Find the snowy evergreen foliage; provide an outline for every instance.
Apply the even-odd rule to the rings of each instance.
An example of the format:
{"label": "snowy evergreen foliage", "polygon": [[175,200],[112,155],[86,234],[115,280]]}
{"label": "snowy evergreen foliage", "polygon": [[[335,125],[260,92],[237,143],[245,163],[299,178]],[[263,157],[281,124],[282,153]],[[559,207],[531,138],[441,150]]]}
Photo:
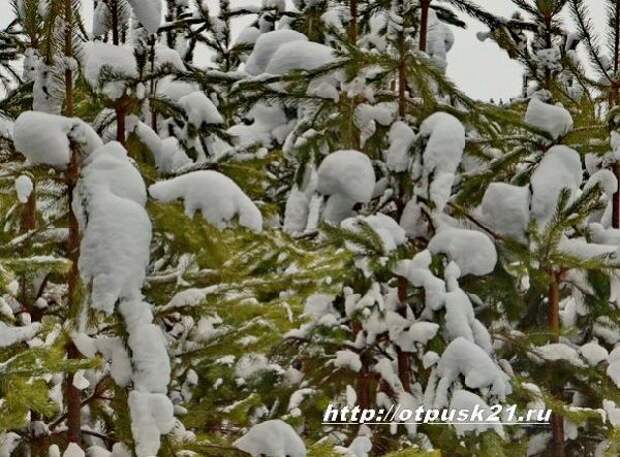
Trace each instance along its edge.
{"label": "snowy evergreen foliage", "polygon": [[[620,1],[608,0],[607,34],[599,39],[592,27],[586,0],[514,0],[514,17],[496,18],[470,0],[257,0],[252,2],[165,0],[95,0],[93,27],[82,21],[80,0],[13,0],[14,20],[0,34],[0,337],[0,456],[66,457],[237,456],[269,457],[620,456],[620,150],[619,71]],[[524,68],[523,92],[500,106],[470,99],[446,75],[449,53],[466,14],[488,27],[478,38],[493,40]],[[323,412],[328,405],[371,408],[483,408],[514,405],[516,411],[551,409],[550,424],[539,426],[494,423],[434,425],[394,421],[386,425],[323,425]]]}

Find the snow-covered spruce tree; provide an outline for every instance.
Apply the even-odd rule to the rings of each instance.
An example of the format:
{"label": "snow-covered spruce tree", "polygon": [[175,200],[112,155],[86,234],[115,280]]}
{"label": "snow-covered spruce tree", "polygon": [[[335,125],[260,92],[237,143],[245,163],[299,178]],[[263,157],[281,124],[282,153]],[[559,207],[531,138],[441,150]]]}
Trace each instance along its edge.
{"label": "snow-covered spruce tree", "polygon": [[[169,380],[168,357],[160,329],[153,324],[149,305],[142,301],[140,291],[149,257],[150,223],[143,206],[146,200],[146,191],[141,176],[129,161],[122,146],[117,143],[104,144],[88,123],[73,117],[77,103],[91,102],[82,98],[87,92],[78,77],[79,64],[75,57],[83,57],[75,31],[80,25],[75,13],[80,8],[76,2],[49,2],[45,17],[48,49],[56,50],[54,43],[62,42],[54,61],[64,61],[64,97],[45,99],[48,107],[60,101],[66,117],[31,111],[23,113],[16,120],[11,139],[15,149],[28,157],[29,172],[36,180],[38,191],[33,205],[28,204],[33,190],[32,180],[23,174],[15,181],[18,198],[24,202],[23,217],[21,226],[27,230],[12,244],[16,248],[34,252],[59,250],[55,240],[67,243],[63,253],[69,261],[52,257],[24,257],[24,264],[9,262],[24,278],[16,303],[23,303],[15,310],[24,326],[34,319],[31,332],[28,328],[3,331],[3,337],[15,334],[14,341],[6,340],[9,345],[33,336],[18,337],[44,329],[45,342],[35,338],[31,347],[49,348],[50,358],[33,371],[32,383],[39,382],[40,373],[61,356],[57,368],[72,368],[64,383],[59,373],[44,379],[49,385],[49,398],[59,405],[45,403],[38,384],[31,394],[37,401],[26,416],[20,408],[29,401],[5,403],[13,420],[26,423],[28,434],[21,437],[25,452],[46,453],[48,445],[53,456],[61,445],[67,455],[84,455],[80,447],[94,446],[92,452],[115,448],[117,453],[126,453],[124,446],[133,446],[137,455],[155,455],[159,447],[159,435],[168,432],[174,424],[172,405],[166,395]],[[107,362],[100,369],[72,374],[80,366],[95,366],[91,361],[62,363],[63,355],[70,359],[92,358],[99,353]],[[10,174],[26,173],[22,167],[6,167]],[[12,360],[7,358],[5,368],[12,369]],[[46,193],[52,193],[53,201],[45,200]],[[22,378],[30,373],[23,368]],[[25,350],[24,357],[34,358]],[[55,187],[46,183],[55,180]]]}
{"label": "snow-covered spruce tree", "polygon": [[[531,438],[530,449],[533,454],[544,452],[547,447],[553,456],[579,455],[605,449],[614,454],[613,428],[593,412],[605,405],[610,408],[615,388],[591,356],[594,351],[603,361],[618,340],[602,337],[617,332],[616,301],[613,285],[616,281],[615,260],[606,256],[614,249],[602,246],[615,243],[602,235],[611,224],[613,209],[610,197],[618,185],[607,169],[614,161],[605,137],[604,113],[594,93],[605,86],[589,80],[584,74],[575,51],[580,40],[590,49],[593,45],[583,5],[573,4],[580,30],[578,34],[569,34],[558,19],[566,1],[519,5],[527,12],[527,20],[520,19],[513,29],[535,30],[530,42],[524,34],[517,40],[498,41],[525,64],[530,80],[523,99],[512,101],[509,111],[522,112],[529,127],[524,132],[537,132],[534,143],[518,129],[505,131],[518,134],[499,148],[506,154],[491,161],[484,171],[464,185],[472,189],[495,168],[510,186],[491,184],[482,201],[482,209],[488,204],[488,227],[504,223],[489,216],[510,213],[509,207],[520,208],[526,230],[510,234],[501,228],[497,233],[520,241],[514,246],[511,240],[502,251],[511,260],[502,262],[506,271],[511,272],[510,261],[522,258],[512,265],[524,270],[516,277],[528,277],[527,281],[515,290],[511,289],[512,302],[508,320],[522,332],[506,346],[520,346],[522,361],[514,365],[527,368],[523,375],[530,381],[526,387],[539,397],[544,396],[548,404],[555,404],[551,434],[538,434]],[[548,356],[538,360],[541,370],[529,365],[543,341],[549,343],[542,351],[549,351]],[[564,346],[585,358],[566,362],[568,355],[560,356]],[[576,373],[574,367],[566,368],[568,375],[562,374],[562,363],[583,368]],[[555,173],[562,174],[561,184],[552,184]],[[613,113],[607,117],[611,131],[615,128]],[[573,413],[577,405],[582,408],[583,417]],[[589,390],[590,384],[597,384],[597,392]],[[496,30],[492,34],[495,38],[503,36]],[[500,200],[514,202],[497,206]],[[518,290],[526,300],[520,302]],[[555,104],[561,102],[569,111]]]}
{"label": "snow-covered spruce tree", "polygon": [[[596,80],[586,79],[588,87],[601,92],[604,98],[601,108],[609,113],[609,126],[613,152],[601,158],[602,166],[611,168],[620,183],[620,167],[616,152],[615,138],[617,134],[614,109],[620,101],[620,82],[618,81],[620,69],[620,2],[610,0],[606,2],[606,9],[607,15],[605,35],[602,45],[598,34],[593,30],[590,14],[585,2],[577,0],[571,0],[569,3],[572,16],[577,25],[577,32],[581,42],[587,53],[590,66],[594,71],[596,76]],[[611,217],[611,224],[613,228],[620,228],[620,192],[617,191],[614,196]]]}
{"label": "snow-covered spruce tree", "polygon": [[[397,398],[411,405],[425,402],[421,391],[427,385],[429,404],[446,402],[448,389],[459,375],[447,360],[460,344],[459,336],[470,340],[487,364],[489,385],[494,385],[491,396],[503,399],[508,392],[507,377],[484,351],[491,351],[490,338],[474,315],[471,303],[456,281],[462,272],[452,263],[445,278],[441,270],[430,270],[430,251],[424,251],[416,262],[400,264],[399,274],[406,277],[413,268],[412,281],[418,290],[429,288],[432,303],[425,312],[424,298],[419,309],[401,304],[411,297],[400,298],[392,269],[398,257],[408,257],[405,250],[390,260],[390,252],[404,242],[404,230],[382,212],[402,218],[412,238],[418,238],[420,251],[439,233],[431,252],[459,257],[443,245],[440,227],[449,228],[442,215],[450,196],[450,190],[465,144],[465,132],[456,119],[442,112],[430,117],[424,125],[424,117],[434,111],[438,105],[435,85],[471,110],[475,106],[445,81],[435,63],[416,53],[417,44],[403,38],[409,30],[396,18],[382,43],[380,36],[360,37],[361,43],[370,43],[376,53],[365,52],[349,44],[341,45],[342,58],[336,58],[336,51],[283,30],[260,36],[246,64],[254,74],[284,75],[238,84],[241,94],[253,89],[274,108],[296,107],[296,125],[284,144],[285,152],[299,161],[296,183],[287,202],[284,230],[312,234],[321,220],[344,227],[324,231],[339,242],[345,241],[357,257],[355,273],[348,279],[351,289],[336,296],[318,296],[306,304],[307,314],[317,320],[288,335],[312,355],[318,348],[330,363],[309,364],[306,372],[317,384],[334,365],[358,373],[334,386],[329,395],[343,394],[348,383],[349,401],[354,397],[363,405],[375,404],[377,389],[382,407]],[[410,355],[398,358],[398,352],[418,351],[437,331],[436,325],[426,321],[442,315],[444,304],[451,323],[438,341],[458,340],[428,383],[414,385]],[[496,251],[484,235],[459,228],[445,231],[444,238],[463,234],[464,244],[477,242],[489,267],[471,272],[463,265],[463,275],[492,273]],[[443,63],[449,42],[445,28],[437,22],[433,43],[435,62]],[[344,150],[327,154],[334,149],[360,147],[374,160],[381,184],[375,188],[375,170],[366,156],[358,151]],[[307,394],[310,398],[326,394],[319,388],[294,394],[294,406]],[[470,309],[461,329],[458,303]],[[411,104],[412,91],[418,91],[426,105]],[[361,204],[364,217],[348,219]],[[471,401],[467,392],[456,396],[454,401]],[[443,152],[452,160],[429,159]],[[486,443],[486,452],[494,452],[493,438]],[[422,367],[424,352],[419,351],[418,366]],[[384,54],[376,57],[377,42]],[[296,44],[277,44],[295,38]],[[400,193],[401,179],[408,193]],[[438,361],[428,356],[429,367]],[[294,409],[289,420],[298,421]],[[425,284],[416,274],[429,278]],[[407,293],[407,282],[399,288]],[[390,358],[401,360],[392,366]],[[436,444],[427,439],[423,446]],[[394,123],[399,114],[404,121]],[[450,129],[458,133],[453,140]],[[406,206],[410,214],[403,218]],[[429,154],[423,146],[428,141]],[[268,47],[267,37],[274,38]]]}

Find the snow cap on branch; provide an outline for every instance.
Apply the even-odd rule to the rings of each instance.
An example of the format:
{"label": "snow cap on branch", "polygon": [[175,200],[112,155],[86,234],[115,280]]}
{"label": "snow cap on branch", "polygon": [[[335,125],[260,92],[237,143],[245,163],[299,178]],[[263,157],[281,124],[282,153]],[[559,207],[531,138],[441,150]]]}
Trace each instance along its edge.
{"label": "snow cap on branch", "polygon": [[226,176],[217,172],[209,170],[202,170],[189,173],[169,180],[156,183],[149,187],[149,192],[155,199],[165,202],[169,202],[183,198],[186,214],[191,218],[199,209],[206,220],[220,229],[227,227],[234,218],[238,216],[240,225],[256,232],[262,231],[263,220],[260,211],[248,196],[238,187],[236,183]]}

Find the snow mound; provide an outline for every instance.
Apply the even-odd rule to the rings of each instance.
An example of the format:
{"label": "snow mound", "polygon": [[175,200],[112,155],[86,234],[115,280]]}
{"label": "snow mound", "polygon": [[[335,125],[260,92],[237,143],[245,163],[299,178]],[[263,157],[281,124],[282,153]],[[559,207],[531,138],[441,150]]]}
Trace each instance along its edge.
{"label": "snow mound", "polygon": [[116,302],[120,299],[132,299],[139,296],[149,258],[149,247],[151,239],[151,224],[147,214],[143,207],[146,202],[146,192],[144,183],[140,174],[130,162],[125,149],[118,142],[111,142],[101,147],[85,160],[80,179],[75,190],[74,209],[84,233],[81,243],[81,250],[79,262],[80,272],[85,283],[92,285],[91,298],[93,308],[109,313],[113,311]]}
{"label": "snow mound", "polygon": [[81,176],[80,186],[83,191],[95,195],[101,187],[119,197],[130,200],[142,206],[146,204],[147,196],[144,182],[141,174],[130,161],[124,147],[116,141],[112,141],[99,148],[84,160]]}
{"label": "snow mound", "polygon": [[136,119],[137,121],[133,130],[141,142],[152,152],[157,169],[163,173],[170,173],[183,167],[189,165],[193,162],[186,154],[180,145],[177,137],[170,137],[163,139],[153,130],[147,125]]}
{"label": "snow mound", "polygon": [[455,173],[460,162],[465,145],[465,129],[458,119],[447,113],[441,112],[437,112],[425,119],[420,126],[420,135],[428,138],[423,157],[424,161],[424,166],[428,173],[434,171],[437,173]]}
{"label": "snow mound", "polygon": [[586,367],[577,350],[563,343],[550,343],[548,344],[536,347],[532,350],[531,358],[538,363],[543,363],[546,361],[565,361],[577,367]]}
{"label": "snow mound", "polygon": [[389,133],[389,148],[384,152],[384,157],[387,167],[394,172],[401,172],[406,171],[409,165],[409,150],[415,139],[415,134],[411,128],[405,123],[401,121],[396,121],[391,127]]}
{"label": "snow mound", "polygon": [[164,66],[168,65],[178,71],[185,71],[186,69],[183,60],[178,52],[174,49],[172,49],[161,43],[155,44],[155,68],[160,69]]}
{"label": "snow mound", "polygon": [[438,18],[437,13],[433,10],[429,10],[429,17],[426,52],[432,59],[439,68],[444,69],[447,67],[447,55],[454,43],[455,39],[454,35],[449,26]]}
{"label": "snow mound", "polygon": [[129,393],[128,402],[131,420],[131,430],[135,441],[136,455],[140,457],[156,456],[160,447],[160,435],[166,434],[170,432],[174,426],[175,420],[173,413],[173,405],[165,394],[156,394],[134,390]]}
{"label": "snow mound", "polygon": [[4,348],[20,342],[25,342],[33,338],[37,333],[41,327],[41,323],[34,323],[26,326],[14,327],[8,325],[1,321],[0,322],[0,348]]}
{"label": "snow mound", "polygon": [[375,181],[375,174],[370,160],[367,155],[355,150],[344,150],[331,153],[323,160],[318,169],[318,191],[325,195],[331,195],[342,194],[357,202],[367,202],[371,199]]}
{"label": "snow mound", "polygon": [[450,343],[443,353],[437,367],[437,373],[441,378],[437,387],[436,399],[435,404],[437,408],[447,404],[447,393],[450,386],[458,379],[459,375],[463,375],[466,386],[473,389],[478,389],[490,387],[490,392],[502,400],[512,391],[508,377],[480,347],[464,338],[460,337]]}
{"label": "snow mound", "polygon": [[315,42],[297,40],[283,44],[277,48],[265,69],[265,73],[276,75],[282,75],[293,70],[313,70],[333,62],[335,59],[332,48]]}
{"label": "snow mound", "polygon": [[81,244],[81,252],[79,262],[80,273],[84,282],[92,285],[91,299],[93,308],[109,313],[113,311],[116,302],[120,299],[132,299],[138,296],[144,281],[149,257],[149,247],[151,239],[151,223],[142,206],[131,200],[122,198],[109,192],[100,192],[91,197],[88,206],[88,221]]}
{"label": "snow mound", "polygon": [[[450,410],[464,410],[473,411],[476,409],[482,411],[482,417],[488,417],[491,412],[490,408],[482,398],[475,394],[466,390],[460,389],[453,394],[450,404]],[[454,425],[458,437],[470,432],[478,434],[488,430],[493,430],[500,436],[504,436],[503,426],[500,424],[491,424],[483,422],[478,424],[474,421],[469,423],[461,423],[457,421]]]}
{"label": "snow mound", "polygon": [[71,156],[70,142],[74,142],[81,148],[85,155],[90,154],[102,144],[101,140],[90,126],[77,118],[71,118],[34,111],[26,111],[17,118],[14,125],[13,136],[15,148],[34,164],[43,164],[55,167],[63,168],[69,163]]}
{"label": "snow mound", "polygon": [[255,457],[306,457],[306,449],[304,443],[292,427],[288,424],[280,420],[271,420],[253,426],[246,434],[234,443],[235,447]]}
{"label": "snow mound", "polygon": [[283,29],[261,34],[256,41],[252,52],[245,63],[245,71],[251,75],[258,75],[264,73],[273,55],[281,45],[295,41],[307,41],[308,39],[304,34],[288,29]]}
{"label": "snow mound", "polygon": [[529,222],[530,214],[530,193],[528,187],[520,187],[502,183],[491,183],[486,190],[480,207],[481,221],[488,227],[492,229],[498,234],[512,238],[519,241],[526,241],[525,233]]}
{"label": "snow mound", "polygon": [[569,112],[564,108],[560,106],[545,103],[538,98],[534,97],[530,101],[524,118],[525,122],[542,130],[548,133],[556,140],[570,131],[573,126],[573,121]]}
{"label": "snow mound", "polygon": [[353,150],[342,150],[330,154],[323,160],[318,169],[318,192],[329,197],[325,208],[324,215],[325,220],[331,223],[338,223],[350,216],[355,203],[367,203],[371,198],[375,183],[375,174],[370,159],[363,153]]}
{"label": "snow mound", "polygon": [[137,78],[138,74],[136,60],[132,48],[117,46],[110,44],[98,42],[91,42],[85,46],[82,61],[84,76],[90,86],[94,89],[99,89],[101,93],[112,99],[118,99],[124,94],[126,86],[124,81],[120,80],[107,80],[102,84],[101,78],[105,75],[106,70],[122,77],[131,78]]}
{"label": "snow mound", "polygon": [[224,120],[213,103],[203,92],[197,91],[184,96],[179,99],[178,103],[184,110],[187,116],[189,123],[199,128],[203,128],[207,125],[212,124],[222,124]]}
{"label": "snow mound", "polygon": [[368,225],[381,239],[385,253],[392,251],[398,246],[404,244],[406,240],[406,236],[405,232],[393,218],[383,214],[379,213],[369,216],[345,219],[341,224],[341,227],[358,233],[360,229],[359,224],[364,223]]}
{"label": "snow mound", "polygon": [[606,371],[607,375],[613,380],[616,386],[620,388],[620,345],[618,345],[610,352],[608,359],[609,364]]}
{"label": "snow mound", "polygon": [[580,353],[586,360],[591,366],[597,366],[599,363],[607,360],[609,356],[608,352],[605,348],[598,344],[598,341],[595,339],[581,346],[579,350]]}
{"label": "snow mound", "polygon": [[488,274],[492,272],[497,261],[497,254],[494,244],[487,236],[480,232],[470,230],[454,228],[444,228],[439,231],[431,240],[428,247],[431,253],[436,254],[444,254],[458,265],[462,276],[470,274],[480,276]]}
{"label": "snow mound", "polygon": [[14,186],[20,203],[26,203],[28,200],[34,188],[32,180],[26,175],[21,175],[14,181]]}
{"label": "snow mound", "polygon": [[270,105],[260,102],[255,104],[248,113],[246,117],[253,120],[252,124],[248,125],[244,124],[235,125],[228,129],[228,133],[234,137],[234,142],[243,147],[247,147],[256,144],[260,144],[268,148],[275,138],[279,142],[283,141],[282,131],[286,130],[287,120],[286,114],[281,106],[275,105]]}
{"label": "snow mound", "polygon": [[561,191],[565,188],[569,189],[572,198],[577,192],[582,182],[583,176],[581,161],[578,153],[572,149],[562,145],[556,145],[547,151],[531,177],[532,198],[531,203],[531,215],[543,225],[547,224],[555,212]]}
{"label": "snow mound", "polygon": [[184,200],[186,214],[191,218],[198,209],[207,221],[220,229],[227,227],[232,220],[238,216],[240,225],[256,232],[262,231],[262,215],[250,198],[229,178],[217,172],[209,170],[193,172],[168,180],[155,183],[149,187],[149,193],[156,199],[164,202],[168,202],[180,199]]}
{"label": "snow mound", "polygon": [[457,169],[461,161],[465,145],[465,129],[458,119],[451,115],[443,112],[437,112],[425,119],[421,125],[419,135],[428,138],[423,154],[423,181],[430,181],[429,197],[434,204],[436,212],[442,211],[449,198]]}

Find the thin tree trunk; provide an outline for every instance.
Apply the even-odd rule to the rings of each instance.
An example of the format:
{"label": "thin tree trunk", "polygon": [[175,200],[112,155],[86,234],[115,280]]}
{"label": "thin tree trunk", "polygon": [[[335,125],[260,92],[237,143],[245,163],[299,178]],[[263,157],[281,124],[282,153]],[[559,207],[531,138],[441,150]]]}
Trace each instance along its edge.
{"label": "thin tree trunk", "polygon": [[[620,189],[613,195],[612,210],[612,227],[617,229],[620,228]],[[617,182],[620,183],[620,162],[616,162],[613,166],[613,171],[615,175]]]}
{"label": "thin tree trunk", "polygon": [[[618,77],[618,72],[620,68],[620,0],[616,0],[615,5],[614,36],[614,79]],[[612,212],[612,228],[620,228],[620,185],[618,191],[613,195]],[[615,106],[618,102],[619,96],[620,84],[613,84],[611,89],[610,106]],[[620,162],[616,162],[613,167],[613,169],[617,182],[620,184]]]}
{"label": "thin tree trunk", "polygon": [[349,30],[349,38],[353,45],[357,42],[358,34],[357,26],[358,7],[357,0],[350,0],[350,12],[351,20]]}
{"label": "thin tree trunk", "polygon": [[[68,375],[65,387],[65,393],[67,404],[67,438],[68,442],[73,442],[79,445],[81,444],[81,399],[80,390],[73,385],[73,375]],[[80,353],[72,342],[67,345],[67,355],[69,359],[79,359]]]}
{"label": "thin tree trunk", "polygon": [[[80,242],[79,224],[72,208],[73,192],[79,177],[79,158],[77,149],[72,145],[70,162],[66,174],[67,191],[69,199],[69,223],[68,256],[72,264],[68,280],[68,308],[75,308],[78,304],[76,300],[79,282],[79,274],[78,265]],[[67,440],[81,445],[81,399],[80,392],[73,384],[74,375],[68,374],[65,380],[65,394],[67,410]],[[64,41],[64,53],[66,57],[73,58],[72,26],[73,21],[72,0],[65,0],[64,5],[65,32]],[[70,117],[74,115],[73,73],[68,65],[65,74],[65,116]],[[72,342],[67,345],[67,358],[72,359],[78,358],[79,354]]]}
{"label": "thin tree trunk", "polygon": [[404,121],[406,114],[406,90],[407,86],[406,67],[405,44],[405,39],[403,34],[401,32],[399,39],[399,55],[398,78],[398,101],[399,117]]}
{"label": "thin tree trunk", "polygon": [[[552,270],[550,273],[550,281],[548,297],[548,326],[551,333],[551,342],[559,342],[560,326],[560,315],[559,311],[560,293],[559,276],[558,272]],[[551,424],[552,434],[551,449],[553,457],[565,457],[563,417],[555,413],[551,414]],[[553,395],[562,396],[562,385],[553,390]]]}
{"label": "thin tree trunk", "polygon": [[[371,407],[371,397],[370,393],[371,383],[370,385],[371,378],[371,374],[369,369],[369,365],[364,354],[360,354],[360,358],[362,366],[357,375],[357,403],[362,409]],[[354,321],[352,324],[352,332],[355,337],[359,332],[363,331],[362,326],[359,321]]]}
{"label": "thin tree trunk", "polygon": [[420,4],[421,10],[420,22],[419,43],[419,48],[421,51],[426,52],[427,48],[428,31],[429,13],[430,6],[431,0],[421,0]]}
{"label": "thin tree trunk", "polygon": [[112,22],[111,20],[112,32],[112,44],[118,46],[119,44],[119,21],[118,0],[113,0],[111,7],[111,14]]}
{"label": "thin tree trunk", "polygon": [[[410,393],[412,381],[411,375],[412,353],[403,351],[400,347],[396,346],[398,369],[399,377],[405,391]],[[406,318],[407,314],[407,282],[406,278],[400,277],[398,279],[398,297],[400,305],[398,311],[401,316]]]}
{"label": "thin tree trunk", "polygon": [[115,108],[116,118],[116,140],[125,147],[126,137],[125,129],[126,119],[126,109],[125,104],[123,99],[121,99]]}
{"label": "thin tree trunk", "polygon": [[[399,35],[399,55],[398,78],[398,106],[400,119],[404,121],[406,116],[406,89],[407,85],[405,37],[402,31]],[[411,353],[405,352],[397,346],[396,348],[399,377],[405,391],[411,392]],[[407,315],[407,280],[402,277],[398,277],[398,297],[400,305],[398,312],[405,318]],[[399,187],[398,212],[400,217],[405,206],[403,202],[405,198],[402,182]]]}

